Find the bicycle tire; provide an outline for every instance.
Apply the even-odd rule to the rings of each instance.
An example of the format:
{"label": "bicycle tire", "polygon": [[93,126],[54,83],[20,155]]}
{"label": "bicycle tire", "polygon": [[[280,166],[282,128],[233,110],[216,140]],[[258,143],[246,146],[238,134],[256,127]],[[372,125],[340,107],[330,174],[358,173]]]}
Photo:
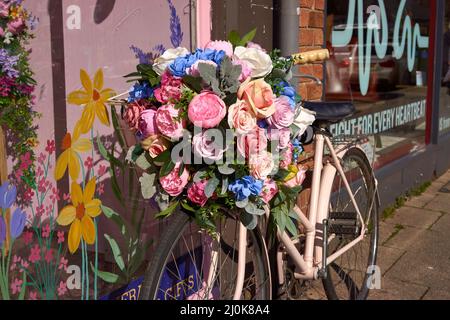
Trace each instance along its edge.
{"label": "bicycle tire", "polygon": [[[182,212],[178,212],[174,214],[173,219],[167,229],[163,232],[156,250],[146,270],[140,294],[140,300],[156,300],[160,291],[161,280],[165,269],[166,268],[174,249],[187,228],[194,225],[191,218],[186,214]],[[261,289],[256,297],[252,297],[256,300],[269,300],[271,297],[271,284],[269,264],[268,264],[265,244],[260,232],[256,229],[247,233],[252,240],[252,244],[255,248],[254,253],[256,274],[259,276],[258,282],[262,283]],[[229,300],[232,298],[228,297],[223,300]]]}
{"label": "bicycle tire", "polygon": [[[343,296],[349,300],[367,300],[369,293],[369,277],[373,271],[371,267],[376,265],[378,246],[379,218],[379,208],[377,200],[377,192],[375,178],[369,162],[364,152],[357,148],[350,148],[343,157],[344,166],[349,159],[357,163],[367,185],[367,196],[369,203],[373,204],[373,209],[367,214],[370,214],[368,221],[370,225],[370,242],[368,248],[366,271],[360,287],[358,287],[351,284],[355,282],[350,275],[354,270],[349,272],[348,278],[342,279],[344,271],[343,267],[338,265],[336,261],[329,265],[327,269],[327,277],[322,280],[326,295],[329,300],[341,300],[337,292],[337,287],[332,278],[340,277],[345,287],[341,292],[348,289],[348,297]],[[335,248],[331,248],[332,240],[329,244],[329,255],[331,250],[338,250]],[[340,174],[336,174],[335,180],[340,178]],[[330,207],[332,207],[332,201],[330,198]],[[340,244],[337,248],[342,247]],[[366,211],[370,211],[370,207]],[[344,255],[350,252],[349,250]]]}

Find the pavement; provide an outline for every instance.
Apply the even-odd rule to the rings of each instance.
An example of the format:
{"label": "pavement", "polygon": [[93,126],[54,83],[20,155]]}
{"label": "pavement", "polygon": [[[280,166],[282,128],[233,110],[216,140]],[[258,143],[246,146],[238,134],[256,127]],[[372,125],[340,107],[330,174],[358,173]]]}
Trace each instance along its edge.
{"label": "pavement", "polygon": [[[372,290],[369,296],[370,300],[450,300],[450,171],[433,182],[429,188],[421,195],[410,199],[389,218],[380,220],[380,244],[377,264],[380,268],[382,276],[381,288]],[[308,300],[320,300],[325,298],[320,282],[316,282],[307,292],[304,298]]]}

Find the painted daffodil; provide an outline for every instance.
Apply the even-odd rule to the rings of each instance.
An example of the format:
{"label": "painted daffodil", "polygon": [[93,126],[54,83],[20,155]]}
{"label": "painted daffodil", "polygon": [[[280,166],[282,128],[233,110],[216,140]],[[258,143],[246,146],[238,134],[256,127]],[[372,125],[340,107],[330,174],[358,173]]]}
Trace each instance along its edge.
{"label": "painted daffodil", "polygon": [[96,73],[92,82],[87,72],[82,68],[80,71],[80,78],[84,90],[78,90],[73,92],[68,95],[68,102],[75,105],[85,106],[80,123],[81,124],[80,129],[82,134],[87,133],[92,128],[96,116],[105,126],[110,126],[110,122],[108,112],[105,104],[107,100],[114,96],[115,94],[114,90],[110,89],[103,89],[104,85],[104,79],[103,70],[99,69]]}
{"label": "painted daffodil", "polygon": [[55,178],[57,181],[63,178],[63,177],[68,167],[71,179],[76,181],[78,179],[80,172],[80,161],[77,153],[86,152],[92,149],[92,144],[90,140],[85,138],[80,138],[80,128],[78,123],[75,128],[73,137],[70,133],[67,133],[63,139],[62,146],[63,151],[57,160],[56,165],[55,174]]}
{"label": "painted daffodil", "polygon": [[78,249],[80,244],[81,238],[89,245],[95,244],[96,234],[95,226],[93,220],[101,214],[101,201],[94,198],[96,187],[96,179],[94,178],[88,182],[83,193],[79,184],[75,182],[72,183],[71,192],[71,198],[72,204],[65,207],[60,213],[57,219],[57,223],[62,226],[70,226],[68,237],[68,246],[69,250],[73,255]]}

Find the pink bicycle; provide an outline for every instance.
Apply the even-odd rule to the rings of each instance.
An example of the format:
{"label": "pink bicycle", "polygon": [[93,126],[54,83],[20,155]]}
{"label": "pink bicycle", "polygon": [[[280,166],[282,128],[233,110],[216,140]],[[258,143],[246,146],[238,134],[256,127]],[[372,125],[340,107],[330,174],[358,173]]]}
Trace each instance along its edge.
{"label": "pink bicycle", "polygon": [[[329,125],[340,121],[352,115],[356,111],[351,103],[304,102],[303,107],[316,113],[316,121],[303,138],[305,144],[314,143],[315,148],[308,216],[302,212],[300,203],[293,209],[290,218],[297,222],[301,234],[295,237],[287,231],[277,233],[273,240],[269,242],[267,229],[271,218],[269,209],[260,217],[258,226],[250,232],[239,220],[239,212],[223,212],[217,224],[218,236],[212,237],[198,228],[190,216],[183,212],[175,213],[161,238],[153,258],[147,269],[140,295],[141,299],[173,300],[177,299],[264,300],[279,298],[297,299],[311,281],[321,280],[328,299],[341,299],[360,300],[367,299],[377,255],[378,235],[378,216],[379,204],[377,184],[371,165],[361,145],[362,139],[357,136],[351,139],[333,138],[328,129]],[[327,57],[327,51],[322,50],[294,56],[294,62],[301,63],[322,60]]]}

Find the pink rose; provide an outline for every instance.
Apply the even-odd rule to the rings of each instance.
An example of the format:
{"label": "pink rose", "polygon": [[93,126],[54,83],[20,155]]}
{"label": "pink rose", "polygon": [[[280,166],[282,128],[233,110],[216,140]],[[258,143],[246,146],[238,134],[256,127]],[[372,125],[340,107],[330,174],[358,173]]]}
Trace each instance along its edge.
{"label": "pink rose", "polygon": [[177,163],[174,168],[172,172],[168,175],[160,178],[160,182],[162,187],[170,196],[175,197],[181,194],[188,183],[189,177],[189,173],[186,167],[180,177],[179,170],[180,172],[181,163]]}
{"label": "pink rose", "polygon": [[292,179],[286,182],[285,183],[286,186],[290,188],[294,188],[302,185],[304,181],[306,178],[306,174],[307,170],[302,167],[304,166],[299,165],[296,167],[294,166],[295,171],[297,171],[296,174],[296,176]]}
{"label": "pink rose", "polygon": [[140,117],[139,124],[139,131],[141,132],[143,139],[159,134],[159,131],[156,122],[156,117],[157,111],[154,109],[147,109],[142,112]]}
{"label": "pink rose", "polygon": [[230,107],[228,113],[228,123],[231,129],[235,129],[237,133],[241,135],[246,134],[254,130],[257,126],[257,120],[255,115],[251,107],[244,101],[238,100],[235,104]]}
{"label": "pink rose", "polygon": [[170,146],[170,142],[163,137],[159,135],[155,135],[147,138],[141,142],[141,145],[144,150],[148,151],[151,157],[154,158],[158,157],[160,154],[167,150]]}
{"label": "pink rose", "polygon": [[228,57],[232,57],[234,53],[233,45],[230,42],[226,41],[210,41],[205,47],[205,49],[208,49],[220,51],[224,51]]}
{"label": "pink rose", "polygon": [[268,133],[268,137],[270,141],[278,141],[278,149],[281,150],[287,148],[291,140],[291,130],[287,128],[279,129],[273,128],[269,128]]}
{"label": "pink rose", "polygon": [[266,135],[264,129],[257,127],[255,130],[247,134],[238,136],[237,142],[237,146],[239,153],[247,158],[253,155],[262,153],[262,152],[266,151],[268,143]]}
{"label": "pink rose", "polygon": [[270,118],[266,119],[269,124],[279,129],[288,128],[294,123],[294,119],[295,115],[292,109],[288,97],[283,96],[274,100],[276,101],[274,102],[276,110],[274,114]]}
{"label": "pink rose", "polygon": [[288,170],[288,167],[292,164],[293,160],[293,147],[292,143],[289,143],[288,148],[286,148],[286,149],[281,156],[280,163],[280,168],[286,170]]}
{"label": "pink rose", "polygon": [[239,80],[242,84],[244,82],[251,76],[252,72],[251,66],[246,61],[236,58],[233,60],[233,64],[236,65],[240,65],[242,68],[241,74]]}
{"label": "pink rose", "polygon": [[123,116],[124,121],[128,124],[131,130],[136,131],[139,129],[139,122],[141,114],[146,108],[146,105],[142,104],[138,102],[133,102],[135,103],[129,104],[127,105],[124,113]]}
{"label": "pink rose", "polygon": [[174,105],[169,104],[159,108],[156,115],[156,124],[159,130],[164,136],[168,137],[172,140],[177,140],[183,137],[183,132],[186,125],[185,121],[179,120],[177,118],[180,114],[179,110],[175,109]]}
{"label": "pink rose", "polygon": [[2,2],[0,2],[0,17],[8,17],[9,13],[9,5]]}
{"label": "pink rose", "polygon": [[182,88],[182,80],[173,76],[170,72],[166,71],[162,76],[160,88],[156,89],[154,93],[155,97],[160,103],[165,104],[172,102],[181,100]]}
{"label": "pink rose", "polygon": [[197,183],[195,183],[189,188],[187,193],[188,197],[188,198],[191,202],[200,206],[200,207],[204,207],[204,206],[208,200],[208,199],[205,194],[205,188],[208,183],[207,179]]}
{"label": "pink rose", "polygon": [[199,66],[199,64],[206,64],[214,66],[216,68],[217,68],[217,64],[215,62],[207,60],[199,60],[191,67],[186,70],[187,74],[192,76],[195,77],[200,77]]}
{"label": "pink rose", "polygon": [[247,45],[247,48],[251,48],[260,50],[264,52],[268,52],[258,44],[253,42],[249,42]]}
{"label": "pink rose", "polygon": [[14,34],[20,33],[23,29],[25,26],[24,22],[22,18],[19,18],[9,22],[7,26],[9,31]]}
{"label": "pink rose", "polygon": [[274,114],[276,110],[274,102],[275,98],[271,86],[262,79],[251,81],[248,80],[242,84],[238,92],[238,98],[241,100],[245,100],[252,108],[258,119],[264,119],[268,118]]}
{"label": "pink rose", "polygon": [[227,150],[225,148],[221,148],[217,145],[221,142],[220,141],[216,141],[214,136],[208,134],[208,131],[204,131],[194,136],[192,142],[193,146],[193,150],[196,155],[204,159],[210,159],[208,160],[218,161],[222,159],[224,154]]}
{"label": "pink rose", "polygon": [[3,28],[1,26],[0,28],[0,37],[4,37],[5,33]]}
{"label": "pink rose", "polygon": [[261,196],[263,201],[267,204],[269,204],[272,199],[276,196],[279,190],[277,185],[276,182],[270,179],[266,179],[264,183],[263,190]]}
{"label": "pink rose", "polygon": [[261,153],[250,156],[249,163],[250,174],[257,180],[264,180],[274,171],[275,165],[272,154],[268,152],[261,152]]}
{"label": "pink rose", "polygon": [[196,96],[191,102],[188,108],[188,115],[190,120],[195,126],[206,129],[217,127],[220,123],[225,117],[227,112],[227,108],[223,100],[212,92],[208,92],[206,91]]}

